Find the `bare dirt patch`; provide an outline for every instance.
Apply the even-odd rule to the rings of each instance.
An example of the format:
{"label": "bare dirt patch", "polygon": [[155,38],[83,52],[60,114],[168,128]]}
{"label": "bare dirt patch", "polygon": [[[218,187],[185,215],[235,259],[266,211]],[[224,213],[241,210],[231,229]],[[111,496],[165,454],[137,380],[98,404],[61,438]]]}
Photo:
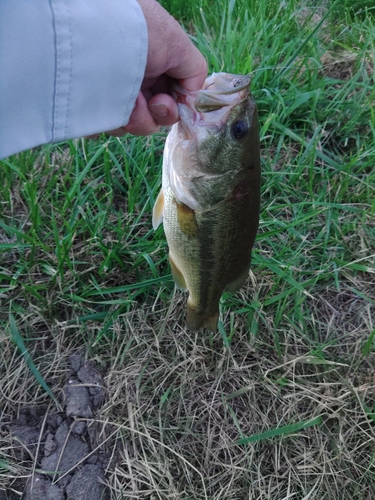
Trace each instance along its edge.
{"label": "bare dirt patch", "polygon": [[105,446],[100,446],[99,434],[102,429],[92,419],[94,413],[105,401],[105,390],[102,376],[92,363],[87,362],[79,355],[71,355],[70,360],[71,369],[63,393],[63,412],[55,407],[34,406],[21,408],[18,417],[6,426],[10,432],[14,453],[25,466],[29,462],[34,472],[17,486],[24,492],[22,499],[27,500],[95,500],[104,500],[109,498],[109,492],[105,484],[104,470],[108,464],[110,456]]}

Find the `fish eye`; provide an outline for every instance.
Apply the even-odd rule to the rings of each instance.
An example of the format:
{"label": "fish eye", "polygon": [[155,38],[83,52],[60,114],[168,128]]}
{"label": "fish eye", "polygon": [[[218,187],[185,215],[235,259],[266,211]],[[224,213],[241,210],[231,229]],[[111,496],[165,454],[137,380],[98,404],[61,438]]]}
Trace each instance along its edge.
{"label": "fish eye", "polygon": [[239,121],[234,123],[231,128],[233,137],[236,139],[241,139],[247,134],[248,130],[248,126],[246,122],[241,120]]}

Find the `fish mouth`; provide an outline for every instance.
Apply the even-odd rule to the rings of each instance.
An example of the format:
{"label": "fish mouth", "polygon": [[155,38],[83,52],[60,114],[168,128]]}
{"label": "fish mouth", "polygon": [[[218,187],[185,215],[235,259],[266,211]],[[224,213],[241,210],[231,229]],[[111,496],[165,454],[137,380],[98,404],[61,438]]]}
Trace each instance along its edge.
{"label": "fish mouth", "polygon": [[215,74],[215,73],[206,79],[203,90],[197,92],[197,96],[195,104],[196,110],[203,113],[211,112],[229,105],[233,106],[238,104],[247,98],[249,91],[251,80],[249,75],[233,75],[224,73]]}
{"label": "fish mouth", "polygon": [[180,116],[180,124],[189,139],[194,135],[194,128],[202,125],[213,132],[219,131],[224,125],[232,108],[245,100],[249,95],[251,79],[250,75],[237,75],[225,73],[214,73],[207,78],[202,89],[195,91],[187,91],[177,84],[174,85],[173,90],[178,105]]}

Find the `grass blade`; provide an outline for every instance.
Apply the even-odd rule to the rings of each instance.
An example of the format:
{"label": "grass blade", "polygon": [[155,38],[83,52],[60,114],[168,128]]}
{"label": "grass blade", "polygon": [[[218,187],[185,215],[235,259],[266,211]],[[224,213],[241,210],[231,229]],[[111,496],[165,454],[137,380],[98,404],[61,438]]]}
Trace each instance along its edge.
{"label": "grass blade", "polygon": [[363,356],[366,356],[371,352],[374,340],[375,334],[375,329],[373,329],[364,345],[362,349],[362,352]]}
{"label": "grass blade", "polygon": [[288,425],[270,430],[260,434],[256,434],[236,441],[235,444],[238,445],[248,444],[248,443],[260,441],[281,435],[293,433],[307,428],[313,426],[322,424],[322,419],[320,416],[310,420]]}
{"label": "grass blade", "polygon": [[15,343],[23,356],[27,365],[32,373],[39,384],[51,398],[55,403],[58,403],[57,400],[50,389],[42,376],[36,367],[25,345],[17,327],[15,320],[12,314],[10,316],[10,331],[12,339]]}
{"label": "grass blade", "polygon": [[293,54],[290,57],[280,72],[276,74],[272,81],[271,80],[270,87],[271,87],[275,84],[285,72],[289,70],[291,66],[297,57],[311,39],[318,31],[326,19],[335,7],[339,0],[335,0],[325,14],[320,20],[315,27],[311,32],[303,41],[297,48]]}

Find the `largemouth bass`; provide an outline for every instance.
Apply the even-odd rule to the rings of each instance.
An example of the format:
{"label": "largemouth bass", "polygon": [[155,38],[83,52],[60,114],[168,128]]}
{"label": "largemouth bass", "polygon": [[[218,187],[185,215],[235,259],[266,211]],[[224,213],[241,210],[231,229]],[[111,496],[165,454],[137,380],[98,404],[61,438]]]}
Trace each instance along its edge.
{"label": "largemouth bass", "polygon": [[155,230],[162,221],[169,248],[169,258],[173,276],[177,287],[189,291],[187,306],[187,329],[194,331],[202,327],[215,331],[218,323],[220,297],[224,291],[236,292],[248,278],[252,247],[258,230],[260,202],[260,151],[257,110],[255,102],[250,93],[250,77],[223,73],[214,73],[206,79],[203,89],[195,92],[188,92],[177,86],[176,93],[180,116],[180,121],[172,127],[166,141],[163,161],[162,188],[153,210],[153,226]]}

